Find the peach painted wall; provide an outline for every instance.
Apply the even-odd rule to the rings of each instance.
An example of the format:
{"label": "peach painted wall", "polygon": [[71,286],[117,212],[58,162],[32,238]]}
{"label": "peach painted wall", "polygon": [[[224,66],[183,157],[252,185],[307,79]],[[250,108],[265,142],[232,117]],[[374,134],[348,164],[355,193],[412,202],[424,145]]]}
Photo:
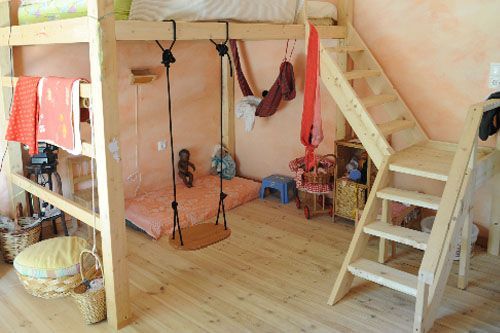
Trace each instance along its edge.
{"label": "peach painted wall", "polygon": [[[355,25],[407,103],[432,139],[457,142],[468,105],[484,98],[489,92],[487,85],[487,73],[490,62],[499,62],[500,36],[495,15],[500,9],[498,0],[469,1],[465,0],[421,0],[417,1],[355,0]],[[128,68],[142,66],[151,67],[161,75],[160,80],[140,88],[139,125],[141,155],[140,170],[143,176],[143,190],[167,184],[170,171],[166,154],[156,152],[157,141],[168,137],[162,68],[158,64],[160,54],[153,43],[119,43],[119,57],[121,142],[124,155],[124,178],[127,195],[133,195],[135,184],[127,182],[127,177],[135,171],[134,149],[136,140],[134,126],[136,89],[128,84]],[[194,162],[199,166],[198,176],[207,171],[213,144],[217,141],[218,93],[218,60],[209,42],[183,42],[177,44],[175,51],[178,62],[173,66],[176,139],[179,149],[185,147],[192,149]],[[251,178],[261,178],[272,173],[288,173],[288,161],[304,153],[299,139],[303,89],[304,55],[304,41],[298,41],[292,61],[295,67],[298,93],[295,100],[284,104],[275,116],[267,119],[257,119],[254,132],[245,133],[243,120],[236,119],[236,147],[240,173]],[[19,73],[45,75],[88,76],[87,48],[81,44],[74,46],[24,48],[16,54],[16,67]],[[267,41],[263,42],[246,42],[241,46],[244,66],[253,89],[257,92],[269,88],[275,79],[285,48],[285,41]],[[325,138],[319,153],[332,152],[335,133],[335,104],[324,89],[322,99]],[[475,219],[486,225],[489,212],[488,203],[479,205]],[[492,193],[485,189],[479,194],[483,202]],[[439,192],[439,185],[429,184],[426,189]],[[237,88],[236,101],[241,97]]]}

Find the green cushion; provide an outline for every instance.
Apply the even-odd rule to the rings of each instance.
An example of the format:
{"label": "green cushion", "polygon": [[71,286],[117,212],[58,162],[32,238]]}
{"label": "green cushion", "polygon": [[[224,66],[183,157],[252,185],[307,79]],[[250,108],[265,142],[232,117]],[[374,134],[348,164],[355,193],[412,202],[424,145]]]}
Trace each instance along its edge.
{"label": "green cushion", "polygon": [[[44,2],[39,2],[27,0],[23,2],[18,11],[19,24],[27,24],[80,17],[87,15],[87,0],[48,0]],[[115,0],[115,20],[127,20],[129,15],[130,8],[132,0]]]}

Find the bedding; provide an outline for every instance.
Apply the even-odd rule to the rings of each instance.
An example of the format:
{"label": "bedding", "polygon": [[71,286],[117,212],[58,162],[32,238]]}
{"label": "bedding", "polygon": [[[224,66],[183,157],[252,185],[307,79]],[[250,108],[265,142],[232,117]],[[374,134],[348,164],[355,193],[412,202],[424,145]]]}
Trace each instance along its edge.
{"label": "bedding", "polygon": [[[163,234],[171,232],[173,227],[171,202],[173,198],[171,186],[163,189],[149,192],[127,200],[125,204],[126,209],[125,213],[127,221],[131,222],[155,239],[159,239]],[[177,200],[179,204],[179,215],[181,228],[200,223],[217,215],[219,199],[219,177],[209,175],[195,179],[194,187],[188,188],[182,184],[178,185]],[[224,191],[228,196],[225,200],[226,211],[257,198],[260,190],[260,183],[242,178],[236,177],[231,180],[224,180]]]}
{"label": "bedding", "polygon": [[[195,0],[191,1],[179,0],[134,0],[131,7],[129,20],[156,21],[160,21],[168,19],[173,19],[183,21],[206,21],[229,20],[248,22],[265,22],[280,23],[284,24],[297,22],[302,10],[304,1],[302,0],[255,0],[251,1],[245,0]],[[309,17],[318,18],[323,18],[327,17],[336,19],[336,8],[331,2],[315,1],[309,1],[308,8]]]}
{"label": "bedding", "polygon": [[[67,19],[85,16],[87,13],[87,0],[22,0],[18,12],[19,24],[29,24],[55,20]],[[132,0],[115,0],[115,18],[118,20],[127,20]]]}

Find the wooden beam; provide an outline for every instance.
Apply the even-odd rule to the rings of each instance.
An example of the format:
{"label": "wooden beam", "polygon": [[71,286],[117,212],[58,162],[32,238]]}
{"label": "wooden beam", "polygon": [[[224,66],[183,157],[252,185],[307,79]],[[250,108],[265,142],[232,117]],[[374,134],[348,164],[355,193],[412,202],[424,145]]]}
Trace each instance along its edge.
{"label": "wooden beam", "polygon": [[31,45],[56,44],[77,43],[88,42],[88,29],[89,19],[86,17],[75,18],[24,25],[0,28],[0,46],[4,46],[8,45],[12,46]]}
{"label": "wooden beam", "polygon": [[354,12],[354,0],[338,0],[337,4],[338,18],[338,25],[342,26],[346,26],[348,24],[353,24]]}
{"label": "wooden beam", "polygon": [[[9,180],[11,173],[23,173],[23,167],[21,145],[15,142],[8,142],[4,140],[10,114],[10,108],[13,96],[11,88],[1,86],[0,89],[0,136],[1,140],[0,149],[1,153],[5,152],[5,157],[2,172],[7,178],[7,188],[9,200],[9,211],[1,213],[8,215],[14,215],[16,205],[21,202],[26,208],[26,196],[23,190],[12,185]],[[5,76],[12,76],[14,66],[12,62],[13,60],[10,47],[0,45],[0,77]],[[0,5],[0,29],[9,29],[10,23],[10,6],[8,2],[2,2]]]}
{"label": "wooden beam", "polygon": [[125,228],[124,203],[124,197],[120,149],[120,127],[118,101],[117,64],[116,40],[115,35],[114,0],[88,0],[89,26],[89,49],[92,89],[92,103],[93,107],[96,156],[100,218],[102,223],[101,232],[103,261],[105,277],[107,314],[108,322],[114,329],[118,329],[126,325],[131,318],[127,256],[127,237]]}
{"label": "wooden beam", "polygon": [[[94,223],[94,217],[91,211],[80,205],[68,199],[57,193],[46,188],[19,174],[12,173],[9,180],[14,184],[41,199],[90,226],[93,227]],[[96,214],[95,221],[96,229],[100,231],[101,229],[101,222],[98,214]]]}
{"label": "wooden beam", "polygon": [[[231,39],[250,40],[270,40],[301,39],[305,39],[305,30],[303,24],[289,24],[243,23],[229,23],[229,34]],[[140,41],[173,40],[173,32],[172,23],[168,22],[123,21],[116,21],[116,39],[119,41]],[[177,22],[177,40],[193,40],[226,39],[226,24],[218,22]],[[317,28],[321,38],[345,38],[346,32],[346,27],[340,26],[318,26]]]}
{"label": "wooden beam", "polygon": [[[0,79],[1,85],[5,87],[14,87],[16,86],[19,79],[18,77],[2,76]],[[82,98],[89,99],[91,96],[91,84],[89,83],[80,83],[80,97]]]}

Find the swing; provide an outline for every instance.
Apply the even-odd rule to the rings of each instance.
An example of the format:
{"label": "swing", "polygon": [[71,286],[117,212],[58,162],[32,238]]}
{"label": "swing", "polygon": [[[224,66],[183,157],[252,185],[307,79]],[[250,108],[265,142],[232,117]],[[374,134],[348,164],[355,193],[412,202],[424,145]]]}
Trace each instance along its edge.
{"label": "swing", "polygon": [[[175,170],[174,143],[173,130],[171,94],[170,67],[176,60],[172,52],[173,47],[176,43],[177,31],[176,21],[172,20],[168,20],[173,23],[173,40],[169,48],[164,48],[159,41],[155,41],[163,52],[162,59],[162,63],[165,67],[166,71],[169,124],[169,129],[172,173],[173,193],[173,200],[172,204],[173,212],[173,228],[172,237],[170,243],[174,248],[184,250],[194,250],[201,249],[221,241],[229,237],[231,232],[227,225],[226,213],[225,211],[224,200],[227,196],[223,191],[223,177],[221,172],[220,177],[220,195],[217,217],[215,224],[209,223],[203,223],[185,228],[181,228],[179,219]],[[225,55],[229,58],[227,42],[229,41],[229,25],[226,21],[226,31],[227,39],[222,43],[218,44],[211,40],[211,42],[215,45],[220,57],[221,85],[220,132],[220,143],[223,147],[223,80],[222,76],[223,70],[223,59]],[[223,217],[223,225],[219,224],[221,212]],[[179,235],[178,239],[176,236],[176,228]],[[222,158],[222,149],[221,151],[221,160]]]}
{"label": "swing", "polygon": [[242,69],[237,42],[236,40],[231,40],[230,43],[234,58],[235,67],[240,88],[244,97],[237,106],[237,110],[241,116],[244,112],[246,116],[250,116],[251,125],[247,124],[246,128],[247,132],[253,128],[253,115],[261,117],[270,117],[276,113],[282,100],[291,101],[296,97],[295,80],[293,66],[290,61],[295,48],[295,42],[289,56],[288,55],[289,39],[287,42],[284,58],[280,66],[279,74],[269,91],[263,91],[263,100],[255,96],[248,82]]}

